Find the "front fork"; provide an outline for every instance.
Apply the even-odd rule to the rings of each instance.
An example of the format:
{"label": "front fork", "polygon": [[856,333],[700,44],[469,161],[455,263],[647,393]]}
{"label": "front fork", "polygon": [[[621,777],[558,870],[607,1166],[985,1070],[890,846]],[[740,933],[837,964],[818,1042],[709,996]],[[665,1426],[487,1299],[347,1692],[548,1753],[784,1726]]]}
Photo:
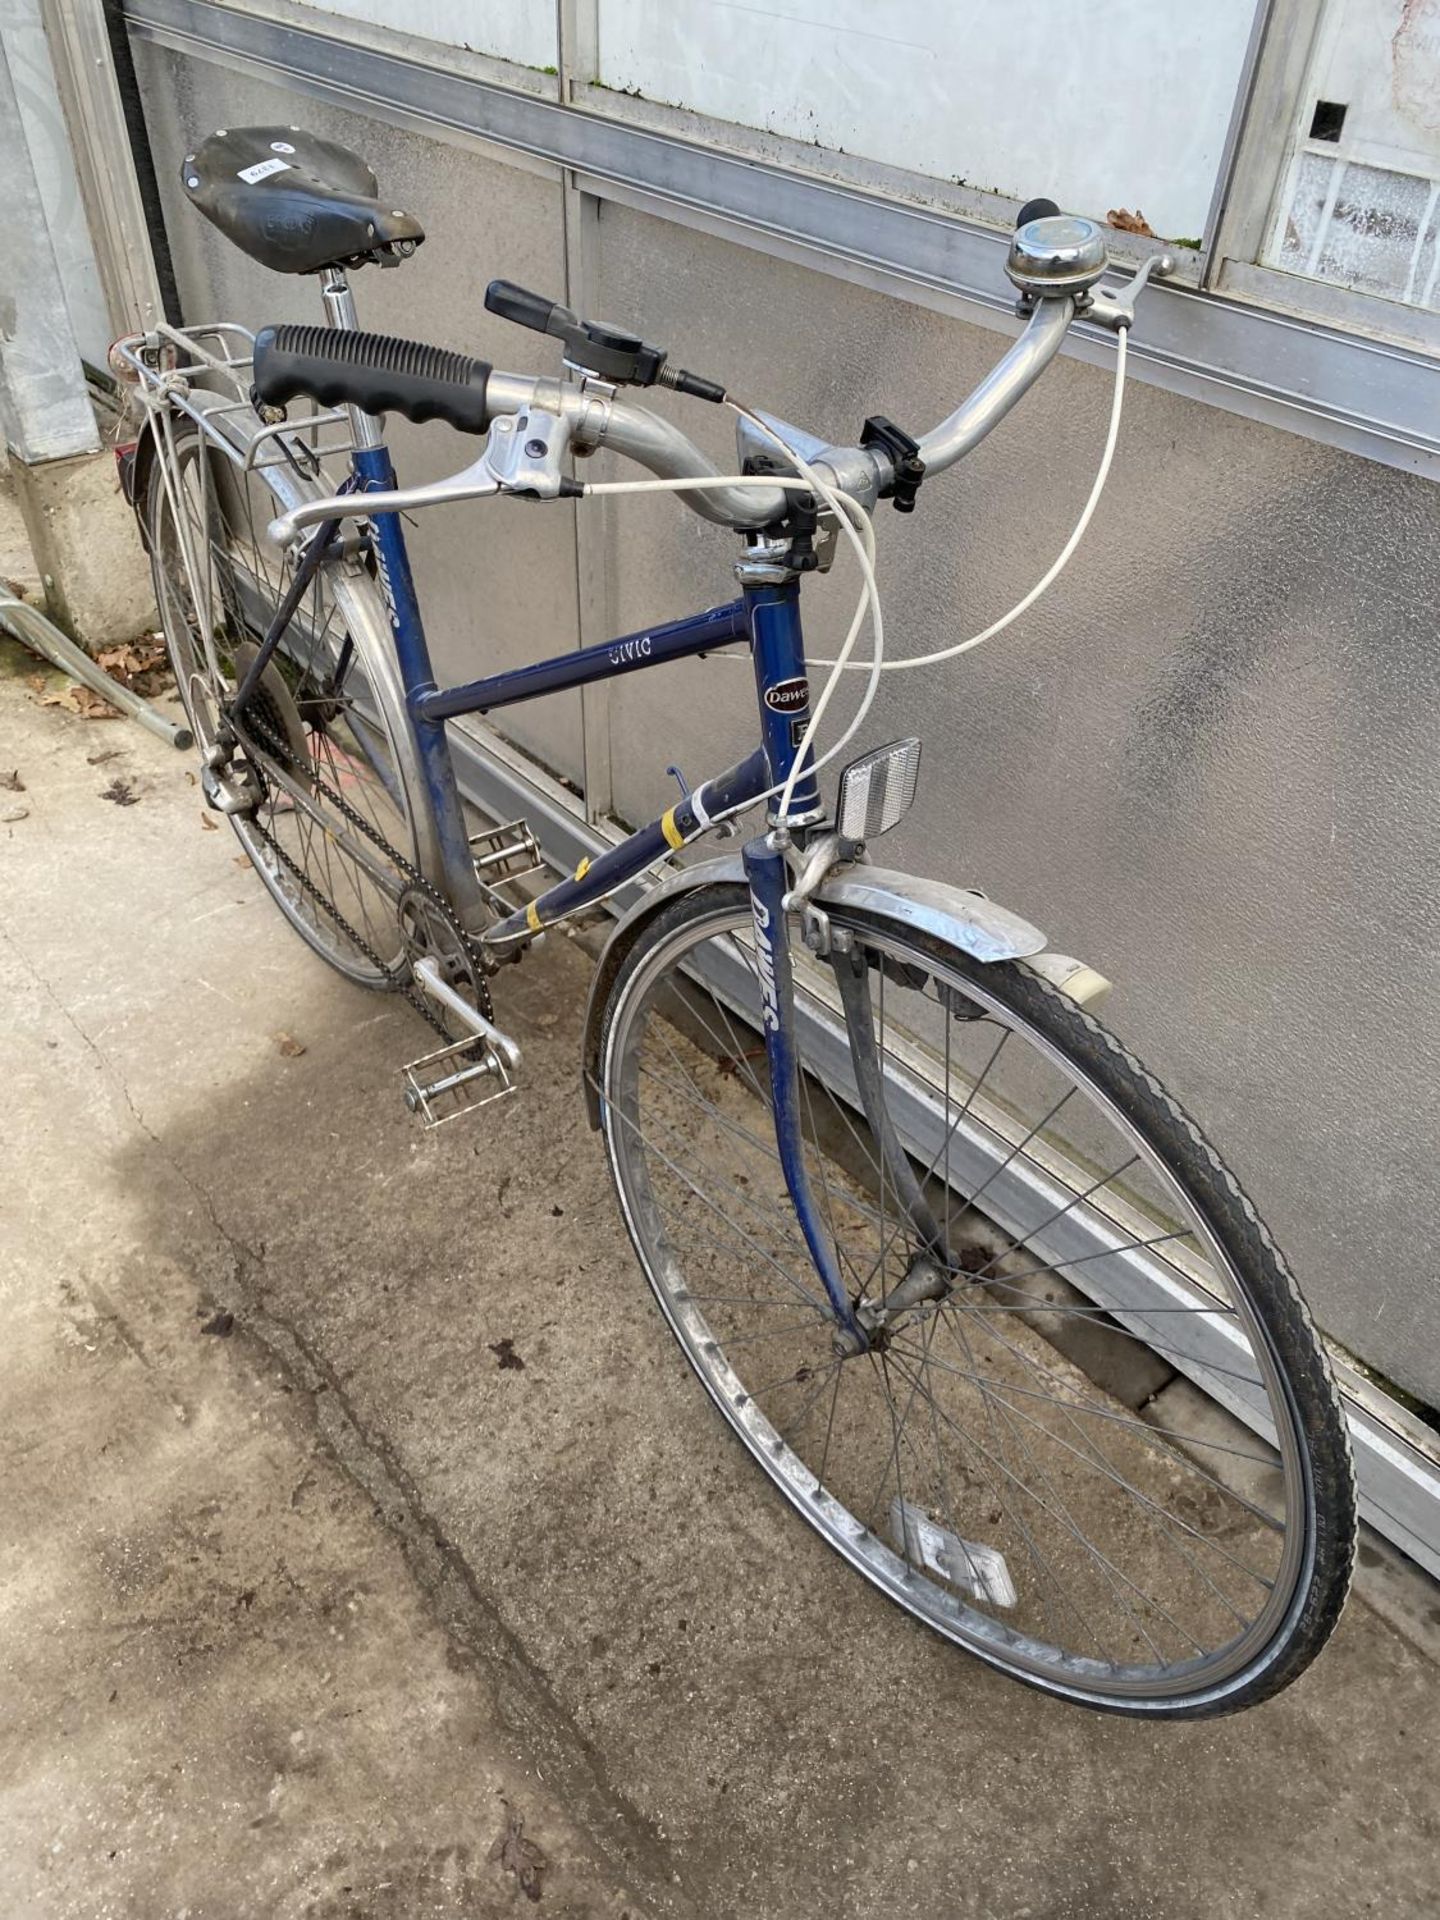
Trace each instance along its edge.
{"label": "front fork", "polygon": [[822,1281],[837,1327],[837,1341],[844,1350],[858,1354],[870,1344],[843,1285],[836,1250],[819,1216],[804,1161],[792,967],[784,901],[790,883],[784,853],[761,836],[746,844],[743,857],[751,898],[757,962],[777,1146],[785,1181],[805,1242]]}
{"label": "front fork", "polygon": [[856,1091],[875,1143],[883,1190],[888,1182],[918,1246],[898,1286],[880,1300],[861,1302],[859,1314],[845,1291],[835,1248],[817,1212],[803,1154],[793,975],[785,900],[791,884],[783,851],[758,837],[744,848],[744,863],[750,890],[777,1147],[787,1187],[802,1233],[826,1292],[838,1328],[837,1343],[847,1353],[861,1353],[893,1316],[948,1290],[949,1248],[893,1123],[885,1097],[884,1065],[870,1002],[869,965],[854,944],[834,936],[828,956],[841,999]]}

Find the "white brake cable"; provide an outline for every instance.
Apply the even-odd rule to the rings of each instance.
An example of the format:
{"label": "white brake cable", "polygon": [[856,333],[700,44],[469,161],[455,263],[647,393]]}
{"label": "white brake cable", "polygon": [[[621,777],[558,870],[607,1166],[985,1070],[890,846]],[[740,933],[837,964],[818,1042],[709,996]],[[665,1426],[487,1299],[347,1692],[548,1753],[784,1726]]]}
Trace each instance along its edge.
{"label": "white brake cable", "polygon": [[[1077,523],[1060,554],[1034,587],[1001,618],[961,643],[926,655],[891,661],[883,659],[883,620],[874,573],[875,537],[870,517],[858,503],[829,485],[753,411],[734,400],[725,402],[771,440],[795,468],[800,481],[788,482],[775,476],[709,476],[702,478],[586,483],[584,495],[703,490],[720,486],[795,488],[801,482],[826,502],[857,554],[863,577],[862,592],[844,644],[834,660],[814,659],[809,664],[831,668],[802,739],[787,780],[715,819],[727,818],[779,793],[778,817],[786,817],[797,778],[805,771],[812,738],[844,671],[866,671],[870,679],[854,718],[839,739],[809,769],[815,773],[835,757],[861,727],[875,696],[881,673],[935,665],[973,650],[1009,627],[1044,594],[1067,565],[1088,528],[1107,481],[1118,441],[1127,361],[1128,329],[1119,329],[1112,404],[1105,445],[1092,488]],[[851,662],[851,657],[867,608],[873,613],[874,649],[869,662]]]}
{"label": "white brake cable", "polygon": [[[1105,446],[1092,488],[1073,531],[1051,567],[1019,602],[994,623],[966,640],[929,654],[884,662],[882,671],[899,671],[939,664],[972,650],[1002,632],[1033,605],[1046,592],[1071,559],[1089,525],[1107,481],[1118,440],[1127,362],[1128,329],[1122,327],[1117,334],[1117,357],[1111,410]],[[846,670],[844,661],[816,661],[812,664],[832,666],[836,671]]]}
{"label": "white brake cable", "polygon": [[[738,475],[697,478],[585,483],[585,496],[654,492],[681,492],[732,486],[813,491],[825,500],[855,551],[862,573],[862,591],[847,635],[837,659],[842,663],[849,662],[867,611],[872,611],[877,648],[870,664],[872,679],[857,715],[849,728],[809,770],[817,771],[843,749],[865,716],[878,683],[874,671],[881,655],[883,626],[874,574],[874,533],[869,516],[857,502],[828,485],[760,420],[755,423],[772,439],[796,468],[798,479],[792,482],[776,476]],[[712,817],[718,822],[779,794],[782,800],[776,812],[781,819],[787,813],[796,780],[803,772],[814,732],[840,676],[836,667],[826,683],[800,743],[788,778],[736,807]],[[746,409],[729,402],[735,410],[753,418]]]}

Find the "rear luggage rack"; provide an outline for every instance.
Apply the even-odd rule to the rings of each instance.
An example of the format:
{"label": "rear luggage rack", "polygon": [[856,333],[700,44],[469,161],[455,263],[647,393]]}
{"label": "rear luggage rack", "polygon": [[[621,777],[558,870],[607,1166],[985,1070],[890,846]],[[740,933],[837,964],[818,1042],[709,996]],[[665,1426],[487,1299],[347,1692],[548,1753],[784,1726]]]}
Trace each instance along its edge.
{"label": "rear luggage rack", "polygon": [[122,338],[110,349],[110,368],[122,382],[136,390],[148,412],[172,407],[189,417],[243,473],[283,465],[311,480],[318,479],[327,464],[345,462],[345,472],[337,475],[335,485],[342,484],[357,443],[349,409],[310,406],[293,417],[267,420],[257,411],[253,395],[255,334],[234,322],[214,322],[183,328],[161,323],[148,332]]}

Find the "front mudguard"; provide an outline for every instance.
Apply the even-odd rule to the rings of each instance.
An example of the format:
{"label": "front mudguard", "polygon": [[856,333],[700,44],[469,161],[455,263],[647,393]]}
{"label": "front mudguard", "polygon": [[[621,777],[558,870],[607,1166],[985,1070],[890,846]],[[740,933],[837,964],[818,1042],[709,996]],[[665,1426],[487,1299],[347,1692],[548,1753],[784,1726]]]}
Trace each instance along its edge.
{"label": "front mudguard", "polygon": [[[911,874],[863,864],[838,868],[823,882],[813,899],[819,907],[851,907],[910,929],[932,933],[984,963],[1038,956],[1046,950],[1046,937],[1038,928],[981,894]],[[582,1053],[584,1095],[591,1128],[600,1127],[599,1073],[602,1014],[618,973],[653,917],[680,894],[722,885],[748,886],[743,857],[737,853],[675,872],[630,908],[611,934],[592,981],[587,1008]]]}

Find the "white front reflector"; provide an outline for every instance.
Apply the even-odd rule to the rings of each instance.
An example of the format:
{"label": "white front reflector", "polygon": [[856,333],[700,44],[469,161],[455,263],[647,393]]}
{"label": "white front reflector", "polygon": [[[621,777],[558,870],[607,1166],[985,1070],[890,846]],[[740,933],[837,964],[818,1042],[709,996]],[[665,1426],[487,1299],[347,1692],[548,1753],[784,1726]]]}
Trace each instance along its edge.
{"label": "white front reflector", "polygon": [[903,817],[913,802],[917,786],[921,747],[919,738],[908,738],[872,751],[846,768],[840,779],[837,827],[844,839],[867,841],[889,830]]}

